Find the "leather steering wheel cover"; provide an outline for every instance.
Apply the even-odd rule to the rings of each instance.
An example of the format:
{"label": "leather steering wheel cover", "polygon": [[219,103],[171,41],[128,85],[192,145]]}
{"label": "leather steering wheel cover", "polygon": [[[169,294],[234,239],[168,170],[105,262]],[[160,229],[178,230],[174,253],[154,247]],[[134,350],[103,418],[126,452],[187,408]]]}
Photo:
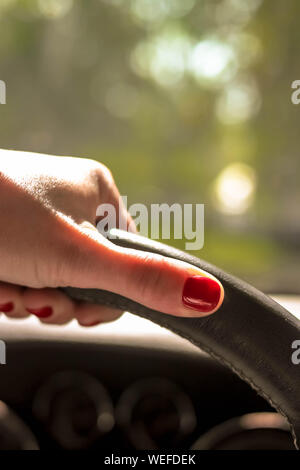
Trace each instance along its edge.
{"label": "leather steering wheel cover", "polygon": [[82,289],[67,287],[62,289],[72,298],[107,305],[132,312],[170,330],[194,344],[228,367],[262,396],[280,413],[286,418],[290,426],[296,448],[300,448],[300,365],[293,364],[291,358],[293,341],[300,338],[300,323],[296,317],[270,298],[248,284],[226,273],[220,269],[200,259],[168,246],[131,233],[116,230],[112,241],[123,247],[157,253],[169,257],[182,260],[209,272],[222,282],[225,293],[224,301],[220,309],[211,316],[200,318],[185,318],[168,315],[148,308],[127,298],[111,292],[95,289]]}

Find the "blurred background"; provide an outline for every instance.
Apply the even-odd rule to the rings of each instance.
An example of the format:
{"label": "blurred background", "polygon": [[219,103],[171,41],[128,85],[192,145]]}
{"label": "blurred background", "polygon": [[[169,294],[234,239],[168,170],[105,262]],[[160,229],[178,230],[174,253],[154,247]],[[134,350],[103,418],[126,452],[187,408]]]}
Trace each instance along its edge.
{"label": "blurred background", "polygon": [[[300,107],[291,103],[291,82],[300,78],[299,55],[300,33],[299,23],[300,3],[295,0],[116,0],[0,0],[0,78],[7,84],[7,104],[0,107],[0,147],[64,155],[72,155],[97,159],[111,168],[121,193],[128,196],[128,203],[205,203],[205,244],[202,250],[193,253],[256,285],[267,292],[300,293],[300,218],[299,137]],[[184,241],[170,240],[170,244],[184,249]]]}

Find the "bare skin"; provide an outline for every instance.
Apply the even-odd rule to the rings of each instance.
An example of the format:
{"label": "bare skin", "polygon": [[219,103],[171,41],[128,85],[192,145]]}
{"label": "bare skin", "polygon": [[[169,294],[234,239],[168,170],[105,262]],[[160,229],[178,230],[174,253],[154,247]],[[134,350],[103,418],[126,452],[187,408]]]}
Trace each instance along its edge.
{"label": "bare skin", "polygon": [[201,316],[213,313],[222,305],[224,294],[220,282],[221,293],[219,303],[212,311],[202,312],[189,308],[182,301],[182,291],[186,280],[192,276],[202,276],[214,279],[211,275],[183,262],[169,259],[156,255],[118,247],[99,234],[95,226],[97,207],[102,203],[109,203],[114,205],[122,220],[133,229],[132,220],[123,206],[119,207],[119,193],[110,172],[104,165],[92,160],[68,157],[60,157],[0,150],[0,311],[4,309],[7,317],[22,318],[30,315],[29,311],[39,311],[46,308],[49,316],[37,315],[43,323],[63,324],[75,318],[84,327],[117,319],[121,315],[120,311],[85,303],[76,303],[56,288],[66,286],[104,289],[121,294],[147,306],[165,313],[180,316]]}

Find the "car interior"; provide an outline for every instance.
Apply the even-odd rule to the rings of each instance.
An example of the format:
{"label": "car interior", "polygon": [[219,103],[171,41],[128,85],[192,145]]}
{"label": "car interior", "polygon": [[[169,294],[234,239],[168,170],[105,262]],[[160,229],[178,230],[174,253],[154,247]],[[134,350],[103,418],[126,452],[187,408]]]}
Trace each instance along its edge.
{"label": "car interior", "polygon": [[111,170],[121,195],[128,197],[129,204],[201,204],[205,206],[204,247],[187,253],[184,237],[176,237],[172,226],[169,238],[158,237],[152,250],[151,222],[142,242],[120,234],[119,245],[151,251],[195,264],[221,280],[226,294],[221,309],[208,318],[191,319],[165,315],[108,292],[61,287],[73,299],[108,304],[125,312],[119,320],[86,329],[75,322],[58,326],[42,324],[37,318],[11,319],[0,313],[0,450],[96,450],[132,452],[138,450],[295,450],[300,447],[300,307],[299,136],[300,88],[298,60],[300,3],[295,0],[278,1],[256,0],[89,0],[0,0],[0,147],[53,155],[72,155],[100,161]]}

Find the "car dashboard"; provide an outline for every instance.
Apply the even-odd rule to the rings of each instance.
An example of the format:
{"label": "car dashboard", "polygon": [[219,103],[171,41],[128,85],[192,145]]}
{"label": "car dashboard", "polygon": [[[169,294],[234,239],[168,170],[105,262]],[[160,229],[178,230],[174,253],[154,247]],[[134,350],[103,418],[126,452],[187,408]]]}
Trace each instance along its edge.
{"label": "car dashboard", "polygon": [[[64,326],[41,325],[36,318],[13,320],[0,316],[0,338],[6,346],[5,364],[0,365],[0,449],[48,449],[89,450],[168,449],[294,449],[293,442],[284,418],[274,412],[267,402],[228,369],[182,338],[141,318],[126,313],[118,321],[92,328],[82,328],[74,322]],[[300,298],[282,296],[275,299],[300,318]]]}

